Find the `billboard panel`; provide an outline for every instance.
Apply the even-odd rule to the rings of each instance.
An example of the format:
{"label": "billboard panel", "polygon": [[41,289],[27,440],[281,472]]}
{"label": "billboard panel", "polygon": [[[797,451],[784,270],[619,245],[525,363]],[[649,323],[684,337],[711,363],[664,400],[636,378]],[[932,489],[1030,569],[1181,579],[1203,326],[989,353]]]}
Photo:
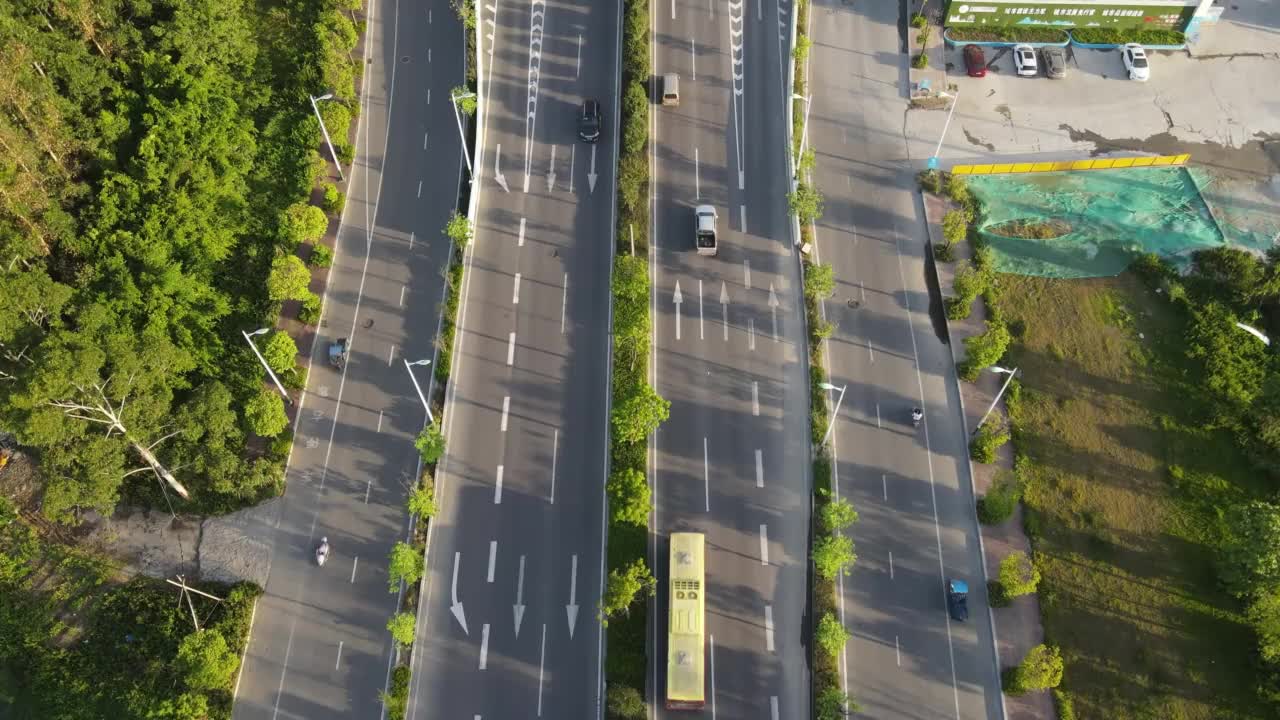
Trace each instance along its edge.
{"label": "billboard panel", "polygon": [[945,23],[947,27],[1017,26],[1058,27],[1068,29],[1075,27],[1101,27],[1114,28],[1137,27],[1182,30],[1195,12],[1196,3],[1166,2],[1135,3],[1093,2],[1086,0],[1055,2],[1028,2],[1021,0],[1014,2],[992,1],[948,0]]}

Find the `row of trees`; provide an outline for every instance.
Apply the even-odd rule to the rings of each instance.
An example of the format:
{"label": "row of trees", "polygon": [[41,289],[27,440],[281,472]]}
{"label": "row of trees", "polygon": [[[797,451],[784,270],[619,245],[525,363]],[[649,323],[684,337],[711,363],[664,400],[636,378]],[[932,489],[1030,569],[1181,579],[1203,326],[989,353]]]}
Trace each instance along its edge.
{"label": "row of trees", "polygon": [[[194,501],[193,509],[222,510],[279,491],[280,446],[247,453],[249,436],[279,434],[286,426],[280,400],[262,391],[263,374],[239,331],[274,324],[282,299],[304,297],[306,269],[290,255],[299,242],[318,239],[327,223],[322,212],[301,203],[326,165],[316,151],[321,137],[307,94],[331,87],[340,101],[324,104],[334,137],[345,138],[355,92],[352,60],[357,30],[348,13],[356,0],[282,3],[263,11],[239,0],[56,0],[5,6],[0,21],[0,270],[0,424],[39,454],[47,485],[43,510],[51,517],[70,520],[82,508],[109,511],[123,492],[158,497],[160,490]],[[284,341],[274,341],[273,364],[287,373],[292,367]]]}

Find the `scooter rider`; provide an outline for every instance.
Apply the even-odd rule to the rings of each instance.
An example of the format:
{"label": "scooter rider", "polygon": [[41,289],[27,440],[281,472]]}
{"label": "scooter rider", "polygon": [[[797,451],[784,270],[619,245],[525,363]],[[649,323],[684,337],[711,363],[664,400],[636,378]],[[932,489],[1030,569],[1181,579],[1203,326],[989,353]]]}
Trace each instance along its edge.
{"label": "scooter rider", "polygon": [[922,419],[924,414],[922,408],[916,407],[912,409],[911,415],[913,424],[918,426]]}
{"label": "scooter rider", "polygon": [[316,552],[317,561],[319,565],[323,566],[328,554],[329,548],[327,537],[322,537],[321,543]]}

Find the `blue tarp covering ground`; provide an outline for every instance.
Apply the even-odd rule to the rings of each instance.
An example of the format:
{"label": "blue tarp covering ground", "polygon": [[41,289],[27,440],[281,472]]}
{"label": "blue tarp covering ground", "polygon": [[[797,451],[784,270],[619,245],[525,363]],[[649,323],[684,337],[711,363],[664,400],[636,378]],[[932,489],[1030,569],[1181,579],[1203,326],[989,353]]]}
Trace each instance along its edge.
{"label": "blue tarp covering ground", "polygon": [[[1175,167],[978,176],[968,178],[970,187],[983,204],[984,213],[979,230],[993,248],[998,271],[1029,275],[1070,278],[1109,276],[1122,272],[1138,253],[1153,252],[1185,266],[1192,251],[1229,243],[1260,252],[1270,247],[1280,231],[1280,209],[1263,195],[1241,198],[1238,183],[1221,181],[1202,169]],[[1066,233],[1049,239],[1026,239],[999,235],[998,231],[1017,221],[1035,224],[1050,222]]]}

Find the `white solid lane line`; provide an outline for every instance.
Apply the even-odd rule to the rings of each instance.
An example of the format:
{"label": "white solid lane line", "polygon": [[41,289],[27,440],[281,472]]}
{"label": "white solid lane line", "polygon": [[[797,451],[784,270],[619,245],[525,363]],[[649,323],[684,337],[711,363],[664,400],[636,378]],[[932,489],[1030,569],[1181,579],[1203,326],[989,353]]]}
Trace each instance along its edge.
{"label": "white solid lane line", "polygon": [[504,396],[500,424],[500,432],[507,432],[508,426],[508,417],[510,402],[510,396]]}
{"label": "white solid lane line", "polygon": [[522,247],[524,243],[526,227],[526,218],[521,218],[519,226],[518,237],[518,247]]}
{"label": "white solid lane line", "polygon": [[704,437],[704,481],[705,503],[705,508],[706,512],[709,512],[709,470],[708,447],[708,441],[706,437]]}
{"label": "white solid lane line", "polygon": [[752,386],[752,412],[753,416],[759,416],[760,413],[759,408],[759,402],[758,381],[753,381]]}
{"label": "white solid lane line", "polygon": [[768,549],[767,524],[761,524],[759,536],[760,538],[760,549],[761,565],[767,566],[769,564],[768,555]]}
{"label": "white solid lane line", "polygon": [[699,294],[699,330],[700,340],[705,340],[704,327],[703,296],[703,282],[700,278],[698,282]]}
{"label": "white solid lane line", "polygon": [[503,465],[498,465],[496,474],[496,478],[494,500],[494,504],[500,504],[501,502],[503,481],[504,467]]}
{"label": "white solid lane line", "polygon": [[521,273],[515,273],[514,276],[512,303],[518,305],[519,303],[519,291],[520,287]]}
{"label": "white solid lane line", "polygon": [[428,139],[429,133],[425,132],[424,133],[424,139],[423,150],[427,150],[428,148]]}
{"label": "white solid lane line", "polygon": [[558,457],[558,429],[553,430],[553,461],[551,475],[551,487],[549,499],[549,504],[554,505],[557,463]]}
{"label": "white solid lane line", "polygon": [[542,633],[540,655],[538,700],[537,709],[537,716],[541,718],[542,712],[542,702],[544,683],[545,649],[546,628],[545,622],[542,626]]}
{"label": "white solid lane line", "polygon": [[498,544],[496,540],[490,541],[489,548],[489,554],[486,581],[488,583],[493,583],[495,576],[496,556]]}
{"label": "white solid lane line", "polygon": [[490,625],[486,623],[482,627],[482,635],[479,660],[479,669],[484,671],[487,667],[487,660]]}
{"label": "white solid lane line", "polygon": [[560,328],[562,335],[565,331],[565,325],[567,305],[567,290],[568,272],[564,273],[562,288],[562,308]]}
{"label": "white solid lane line", "polygon": [[509,335],[509,342],[507,356],[507,365],[509,366],[513,365],[514,357],[516,333],[512,331]]}
{"label": "white solid lane line", "polygon": [[759,489],[764,487],[764,480],[762,458],[762,449],[755,449],[755,456],[756,480],[756,485]]}
{"label": "white solid lane line", "polygon": [[350,579],[350,583],[354,583],[356,572],[358,565],[358,556],[355,556],[353,560],[353,564]]}
{"label": "white solid lane line", "polygon": [[775,648],[774,641],[774,627],[772,605],[765,605],[765,623],[766,645],[767,651],[773,653]]}

